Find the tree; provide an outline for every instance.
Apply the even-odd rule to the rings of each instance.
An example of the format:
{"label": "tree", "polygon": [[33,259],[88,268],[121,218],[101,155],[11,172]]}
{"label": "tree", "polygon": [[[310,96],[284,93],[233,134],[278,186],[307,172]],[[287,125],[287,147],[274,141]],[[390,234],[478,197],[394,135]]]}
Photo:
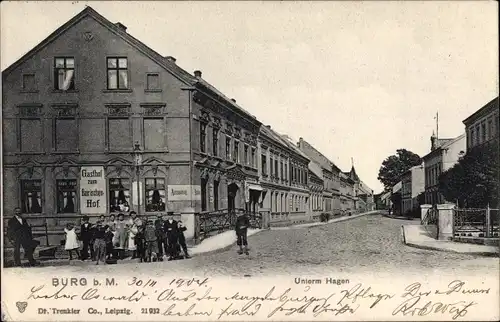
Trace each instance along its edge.
{"label": "tree", "polygon": [[398,149],[396,154],[388,157],[383,161],[378,174],[378,180],[385,186],[385,191],[389,191],[396,184],[400,181],[400,176],[405,172],[414,166],[420,165],[422,161],[419,155],[405,149]]}
{"label": "tree", "polygon": [[448,202],[458,202],[459,207],[479,208],[486,207],[488,204],[493,207],[498,207],[499,171],[499,157],[498,150],[495,143],[491,143],[480,146],[474,147],[451,168],[441,174],[439,178],[439,191]]}

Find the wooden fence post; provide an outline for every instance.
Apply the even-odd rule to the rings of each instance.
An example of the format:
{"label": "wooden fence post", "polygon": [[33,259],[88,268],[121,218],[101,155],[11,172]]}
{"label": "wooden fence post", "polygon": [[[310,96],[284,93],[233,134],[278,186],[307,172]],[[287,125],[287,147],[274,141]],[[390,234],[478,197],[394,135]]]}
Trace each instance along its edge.
{"label": "wooden fence post", "polygon": [[491,218],[490,214],[491,210],[488,203],[486,211],[486,226],[485,237],[487,238],[492,236],[490,236],[491,226]]}

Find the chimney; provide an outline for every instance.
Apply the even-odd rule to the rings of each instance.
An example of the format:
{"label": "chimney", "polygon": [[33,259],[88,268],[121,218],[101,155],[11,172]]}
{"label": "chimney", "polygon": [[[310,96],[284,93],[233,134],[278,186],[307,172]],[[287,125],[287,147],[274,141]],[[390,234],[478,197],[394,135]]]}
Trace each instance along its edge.
{"label": "chimney", "polygon": [[436,137],[434,133],[433,133],[431,137],[431,151],[435,150],[436,148]]}
{"label": "chimney", "polygon": [[270,125],[266,125],[267,128],[270,129],[271,129],[271,126]]}
{"label": "chimney", "polygon": [[202,72],[199,70],[195,70],[194,72],[194,76],[198,78],[201,78],[202,76]]}
{"label": "chimney", "polygon": [[126,32],[127,28],[126,26],[119,22],[115,23],[115,26],[119,28],[121,30],[125,32]]}
{"label": "chimney", "polygon": [[172,56],[167,56],[164,58],[174,63],[176,62],[176,58]]}
{"label": "chimney", "polygon": [[236,103],[236,100],[233,98],[231,98],[231,101],[235,103]]}

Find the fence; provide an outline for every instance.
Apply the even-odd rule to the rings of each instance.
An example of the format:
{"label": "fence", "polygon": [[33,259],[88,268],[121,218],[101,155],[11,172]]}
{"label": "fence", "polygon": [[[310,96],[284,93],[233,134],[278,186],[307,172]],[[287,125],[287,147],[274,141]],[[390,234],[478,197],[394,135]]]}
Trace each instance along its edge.
{"label": "fence", "polygon": [[[234,229],[236,222],[237,215],[236,215],[235,211],[231,211],[227,209],[208,212],[202,212],[196,215],[197,219],[195,221],[197,227],[195,227],[195,238],[197,242],[201,242],[205,238],[222,233],[222,232]],[[262,228],[262,214],[247,212],[246,215],[248,216],[251,228]]]}
{"label": "fence", "polygon": [[498,209],[493,209],[489,208],[483,209],[475,209],[471,208],[465,209],[454,209],[453,230],[453,235],[456,237],[485,237],[490,238],[499,236],[499,215],[500,213]]}

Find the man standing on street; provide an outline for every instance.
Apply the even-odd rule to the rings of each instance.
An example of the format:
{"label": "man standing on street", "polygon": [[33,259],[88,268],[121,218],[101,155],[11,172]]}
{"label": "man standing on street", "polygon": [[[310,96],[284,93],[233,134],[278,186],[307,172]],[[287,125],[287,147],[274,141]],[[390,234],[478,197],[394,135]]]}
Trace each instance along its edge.
{"label": "man standing on street", "polygon": [[178,226],[177,222],[173,219],[173,212],[168,212],[168,218],[166,222],[165,220],[164,226],[164,230],[166,234],[166,238],[168,250],[168,254],[166,254],[170,257],[168,259],[169,261],[174,259],[177,258],[177,254],[178,232]]}
{"label": "man standing on street", "polygon": [[243,210],[240,210],[237,217],[236,222],[235,228],[237,239],[237,245],[238,245],[240,249],[239,248],[238,254],[243,254],[244,251],[246,255],[249,255],[248,249],[247,236],[247,232],[249,225],[250,225],[249,220],[246,214]]}
{"label": "man standing on street", "polygon": [[14,246],[14,261],[16,266],[21,266],[20,253],[20,247],[22,246],[29,261],[29,265],[33,266],[37,264],[33,256],[34,251],[36,247],[35,244],[36,243],[33,239],[32,232],[31,228],[21,213],[21,209],[18,207],[14,209],[15,215],[8,222],[8,226],[7,233],[8,237],[12,242]]}
{"label": "man standing on street", "polygon": [[165,248],[165,253],[167,253],[167,248],[165,242],[164,222],[161,214],[159,214],[154,222],[157,240],[158,252],[158,259],[159,261],[163,261],[163,251]]}

